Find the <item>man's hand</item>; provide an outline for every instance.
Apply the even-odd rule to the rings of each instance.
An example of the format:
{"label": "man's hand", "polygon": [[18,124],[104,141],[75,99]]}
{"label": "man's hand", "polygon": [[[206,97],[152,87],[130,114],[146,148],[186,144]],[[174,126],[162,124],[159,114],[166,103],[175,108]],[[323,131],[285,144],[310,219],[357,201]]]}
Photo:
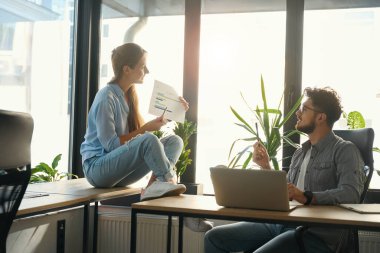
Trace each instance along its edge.
{"label": "man's hand", "polygon": [[252,158],[253,162],[254,162],[259,165],[262,169],[271,169],[270,167],[269,160],[269,156],[266,149],[261,143],[262,142],[256,142],[253,146],[253,151]]}
{"label": "man's hand", "polygon": [[290,201],[295,200],[300,203],[302,204],[306,203],[307,199],[304,195],[302,191],[293,184],[289,183],[288,184],[288,191],[289,199]]}

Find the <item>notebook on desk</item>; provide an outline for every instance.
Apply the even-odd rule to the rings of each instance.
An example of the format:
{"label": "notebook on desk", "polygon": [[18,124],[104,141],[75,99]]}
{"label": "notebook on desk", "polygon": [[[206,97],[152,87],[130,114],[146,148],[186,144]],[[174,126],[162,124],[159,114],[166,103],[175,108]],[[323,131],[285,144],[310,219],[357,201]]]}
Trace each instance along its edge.
{"label": "notebook on desk", "polygon": [[298,204],[289,201],[288,196],[286,173],[285,171],[264,170],[246,169],[234,169],[218,166],[210,168],[211,178],[214,189],[215,197],[217,204],[221,206],[239,208],[257,209],[281,211],[289,211],[295,208]]}
{"label": "notebook on desk", "polygon": [[380,214],[380,204],[339,204],[340,207],[354,211],[359,213],[368,214]]}

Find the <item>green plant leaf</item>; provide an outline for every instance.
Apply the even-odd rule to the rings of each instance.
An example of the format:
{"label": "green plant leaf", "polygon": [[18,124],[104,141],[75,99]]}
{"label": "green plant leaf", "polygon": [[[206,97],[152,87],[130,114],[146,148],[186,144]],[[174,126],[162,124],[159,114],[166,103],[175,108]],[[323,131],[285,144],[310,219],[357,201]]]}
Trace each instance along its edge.
{"label": "green plant leaf", "polygon": [[36,167],[31,169],[31,174],[33,175],[40,172],[44,172],[45,170],[40,166],[36,166]]}
{"label": "green plant leaf", "polygon": [[31,183],[36,183],[45,182],[40,176],[36,175],[31,175],[30,182]]}
{"label": "green plant leaf", "polygon": [[40,164],[36,166],[36,167],[41,169],[45,174],[46,172],[46,174],[51,176],[55,174],[55,170],[48,165],[48,164],[41,162]]}
{"label": "green plant leaf", "polygon": [[251,133],[255,134],[256,132],[249,127],[248,127],[245,125],[238,123],[234,123],[234,124],[239,126],[243,128],[249,132],[250,133]]}
{"label": "green plant leaf", "polygon": [[271,159],[272,161],[273,166],[275,170],[279,170],[279,165],[277,160],[275,157]]}
{"label": "green plant leaf", "polygon": [[365,122],[364,118],[360,112],[356,111],[351,111],[347,116],[347,125],[349,129],[356,129],[365,128]]}
{"label": "green plant leaf", "polygon": [[174,126],[173,132],[177,135],[183,140],[184,144],[184,148],[186,148],[188,144],[189,139],[192,135],[196,134],[197,128],[196,124],[187,120],[185,120],[184,123],[176,123],[175,128]]}
{"label": "green plant leaf", "polygon": [[246,169],[248,165],[252,159],[253,153],[251,152],[249,152],[249,154],[246,160],[243,165],[243,169]]}
{"label": "green plant leaf", "polygon": [[192,159],[190,157],[191,149],[187,149],[190,137],[195,134],[196,134],[197,130],[197,126],[196,123],[186,120],[182,123],[176,123],[173,132],[180,137],[183,141],[184,145],[182,151],[178,160],[175,166],[174,165],[174,169],[178,178],[185,172],[188,166],[192,163]]}
{"label": "green plant leaf", "polygon": [[269,115],[268,109],[266,96],[265,91],[264,81],[262,75],[261,76],[261,91],[263,103],[264,108],[263,109],[263,115],[264,133],[267,138],[268,139],[270,135]]}
{"label": "green plant leaf", "polygon": [[38,165],[31,169],[31,174],[30,183],[50,182],[55,181],[61,180],[63,178],[69,175],[73,177],[78,178],[78,176],[70,173],[64,172],[60,172],[56,169],[61,158],[62,154],[58,154],[53,160],[51,166],[51,167],[47,164],[43,162],[39,163]]}
{"label": "green plant leaf", "polygon": [[238,142],[242,141],[246,141],[250,142],[258,140],[257,139],[257,137],[252,137],[250,138],[238,139],[234,141],[230,148],[229,155],[228,154],[228,158],[229,160],[232,153],[234,145]]}
{"label": "green plant leaf", "polygon": [[55,169],[57,168],[55,167],[57,167],[59,162],[61,159],[62,154],[58,154],[53,160],[52,164],[52,168]]}
{"label": "green plant leaf", "polygon": [[238,165],[236,165],[242,157],[242,156],[246,154],[246,152],[250,152],[248,150],[252,148],[252,147],[253,146],[249,145],[248,146],[243,149],[243,150],[238,153],[237,154],[233,159],[233,163],[230,163],[228,167],[234,168]]}
{"label": "green plant leaf", "polygon": [[161,138],[164,136],[164,132],[160,130],[157,130],[152,132],[156,137],[160,139]]}
{"label": "green plant leaf", "polygon": [[293,115],[298,109],[302,101],[303,97],[303,95],[301,95],[293,106],[290,110],[288,114],[285,116],[284,117],[283,121],[279,123],[278,127],[281,128]]}
{"label": "green plant leaf", "polygon": [[54,181],[52,176],[44,174],[40,174],[42,175],[39,175],[39,178],[44,182],[52,182]]}
{"label": "green plant leaf", "polygon": [[231,105],[230,108],[233,113],[238,120],[242,122],[251,133],[255,132],[254,131],[252,127],[236,112],[236,109],[235,111]]}
{"label": "green plant leaf", "polygon": [[295,143],[289,138],[287,136],[283,136],[283,140],[289,145],[295,148],[299,148],[299,144]]}
{"label": "green plant leaf", "polygon": [[[283,93],[276,109],[269,107],[268,104],[263,77],[261,76],[260,83],[262,104],[262,108],[256,105],[256,109],[252,110],[241,92],[241,96],[245,103],[253,114],[253,118],[256,118],[258,125],[264,134],[260,139],[262,143],[268,151],[269,158],[274,168],[279,169],[278,161],[276,156],[281,147],[290,145],[294,147],[298,147],[298,144],[293,142],[290,137],[296,134],[299,134],[299,131],[295,130],[285,133],[280,133],[283,126],[294,114],[298,109],[302,101],[303,95],[298,98],[296,102],[292,107],[287,115],[284,116],[280,109],[284,95]],[[239,151],[234,155],[232,155],[237,147],[235,143],[242,141],[253,142],[258,140],[258,134],[256,130],[254,124],[249,124],[247,120],[241,115],[231,106],[230,107],[232,112],[239,121],[236,125],[248,131],[253,136],[249,137],[236,139],[231,145],[228,156],[229,162],[229,167],[236,168],[238,167],[247,168],[252,159],[248,150],[252,148],[253,143]],[[239,165],[240,161],[244,161],[242,165]]]}

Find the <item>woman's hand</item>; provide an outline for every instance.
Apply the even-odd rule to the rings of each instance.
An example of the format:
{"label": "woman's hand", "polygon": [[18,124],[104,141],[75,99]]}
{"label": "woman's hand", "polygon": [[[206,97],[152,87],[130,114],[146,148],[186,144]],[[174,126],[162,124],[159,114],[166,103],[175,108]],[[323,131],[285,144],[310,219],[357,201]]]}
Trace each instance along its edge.
{"label": "woman's hand", "polygon": [[182,105],[184,106],[186,112],[189,108],[189,104],[184,98],[180,96],[179,99]]}
{"label": "woman's hand", "polygon": [[253,162],[254,162],[259,165],[262,169],[270,169],[269,160],[269,156],[266,149],[261,143],[262,142],[256,142],[253,146],[253,151],[252,158]]}
{"label": "woman's hand", "polygon": [[161,116],[156,118],[148,122],[142,126],[142,129],[145,131],[153,131],[160,130],[161,127],[167,123],[167,121],[164,117],[164,115]]}

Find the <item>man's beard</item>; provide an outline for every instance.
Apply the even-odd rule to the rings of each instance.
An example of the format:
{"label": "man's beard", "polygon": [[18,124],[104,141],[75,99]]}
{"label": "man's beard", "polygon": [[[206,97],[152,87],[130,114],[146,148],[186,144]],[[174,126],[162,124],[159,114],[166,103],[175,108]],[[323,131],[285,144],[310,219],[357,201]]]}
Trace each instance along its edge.
{"label": "man's beard", "polygon": [[306,134],[310,134],[311,133],[315,130],[316,126],[315,122],[314,121],[310,123],[310,124],[302,126],[296,125],[296,129]]}

